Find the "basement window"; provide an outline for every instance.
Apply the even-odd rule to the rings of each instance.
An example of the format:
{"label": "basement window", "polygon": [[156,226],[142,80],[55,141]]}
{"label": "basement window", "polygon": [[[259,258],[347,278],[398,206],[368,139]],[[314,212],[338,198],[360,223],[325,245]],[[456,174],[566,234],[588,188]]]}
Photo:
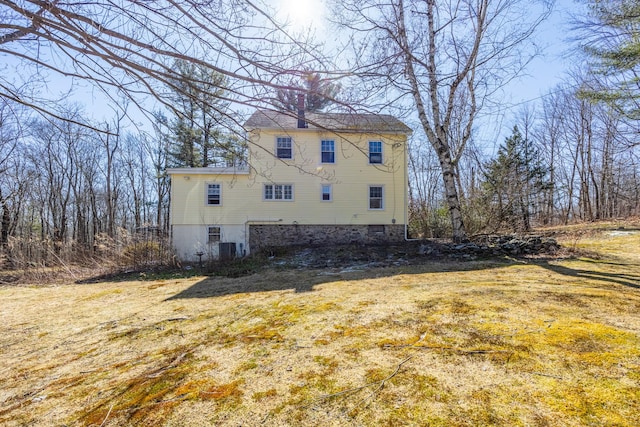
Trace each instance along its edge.
{"label": "basement window", "polygon": [[369,225],[368,228],[368,234],[371,235],[384,235],[385,233],[385,226],[383,225]]}
{"label": "basement window", "polygon": [[209,226],[208,229],[208,243],[215,243],[220,242],[221,238],[221,227],[217,226]]}

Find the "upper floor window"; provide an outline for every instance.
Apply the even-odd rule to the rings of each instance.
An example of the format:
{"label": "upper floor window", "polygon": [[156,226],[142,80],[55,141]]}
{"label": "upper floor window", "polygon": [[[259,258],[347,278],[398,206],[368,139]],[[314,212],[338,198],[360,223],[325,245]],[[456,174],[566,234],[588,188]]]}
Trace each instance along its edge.
{"label": "upper floor window", "polygon": [[217,226],[209,226],[208,229],[208,243],[215,243],[220,241],[221,239],[221,227]]}
{"label": "upper floor window", "polygon": [[292,147],[292,137],[277,137],[276,146],[276,154],[278,158],[283,159],[292,159],[293,154]]}
{"label": "upper floor window", "polygon": [[221,184],[207,184],[207,197],[206,201],[207,205],[221,205]]}
{"label": "upper floor window", "polygon": [[382,141],[369,141],[369,164],[382,164]]}
{"label": "upper floor window", "polygon": [[321,163],[335,163],[335,140],[321,140]]}
{"label": "upper floor window", "polygon": [[383,209],[383,186],[369,186],[369,209]]}
{"label": "upper floor window", "polygon": [[282,200],[289,201],[293,200],[293,185],[289,184],[264,184],[264,200]]}
{"label": "upper floor window", "polygon": [[332,201],[332,185],[330,184],[322,184],[321,191],[321,200],[324,201]]}

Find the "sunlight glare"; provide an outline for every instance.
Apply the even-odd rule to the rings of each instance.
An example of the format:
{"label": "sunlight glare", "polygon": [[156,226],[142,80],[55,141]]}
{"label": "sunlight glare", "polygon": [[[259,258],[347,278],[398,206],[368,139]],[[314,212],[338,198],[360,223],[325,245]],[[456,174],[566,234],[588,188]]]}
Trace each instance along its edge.
{"label": "sunlight glare", "polygon": [[320,26],[324,13],[324,5],[322,0],[281,0],[281,9],[283,14],[292,25],[296,27],[303,27]]}

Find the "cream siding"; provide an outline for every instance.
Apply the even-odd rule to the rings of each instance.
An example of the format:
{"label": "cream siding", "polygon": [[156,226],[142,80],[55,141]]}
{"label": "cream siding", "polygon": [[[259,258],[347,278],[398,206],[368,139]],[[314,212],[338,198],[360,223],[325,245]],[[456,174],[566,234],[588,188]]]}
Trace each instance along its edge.
{"label": "cream siding", "polygon": [[[248,253],[248,226],[251,222],[307,225],[392,224],[404,224],[405,218],[407,182],[406,167],[406,134],[371,134],[359,133],[341,134],[304,129],[295,131],[261,130],[250,134],[250,173],[218,173],[213,169],[171,169],[171,214],[173,242],[181,257],[194,259],[188,255],[198,252],[216,252],[207,245],[207,225],[217,225],[223,227],[222,241],[241,243]],[[263,200],[264,183],[294,185],[294,201]],[[279,160],[274,156],[277,136],[292,136],[293,160]],[[369,188],[373,185],[384,187],[383,210],[369,210]],[[383,141],[383,164],[368,164],[368,141]],[[335,140],[335,164],[321,163],[321,143],[323,139]],[[221,205],[209,207],[206,202],[206,186],[210,183],[221,184]],[[328,202],[321,199],[321,184],[332,184],[332,200]],[[206,250],[196,249],[204,245]]]}

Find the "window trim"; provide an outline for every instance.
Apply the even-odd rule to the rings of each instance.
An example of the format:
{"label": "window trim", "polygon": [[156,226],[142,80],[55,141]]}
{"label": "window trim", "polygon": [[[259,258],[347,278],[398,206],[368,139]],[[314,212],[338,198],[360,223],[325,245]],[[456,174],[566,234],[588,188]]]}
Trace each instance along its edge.
{"label": "window trim", "polygon": [[[368,210],[379,211],[385,210],[385,190],[384,185],[368,185],[367,189],[368,193]],[[371,207],[371,203],[372,199],[371,194],[371,189],[374,188],[379,188],[381,189],[380,202],[380,208],[377,208]],[[374,198],[377,199],[379,198]]]}
{"label": "window trim", "polygon": [[[320,163],[323,164],[335,164],[336,162],[336,144],[334,139],[321,139],[320,144]],[[325,143],[326,142],[331,142],[332,144],[332,151],[324,151],[323,143]],[[324,161],[324,153],[331,153],[333,156],[333,161],[327,162],[329,161]]]}
{"label": "window trim", "polygon": [[[222,183],[212,182],[207,182],[205,185],[205,205],[213,207],[222,206]],[[210,186],[212,186],[214,185],[218,186],[218,202],[217,204],[213,203],[209,203],[209,190]]]}
{"label": "window trim", "polygon": [[[214,244],[218,243],[222,241],[222,227],[218,225],[210,225],[208,226],[207,227],[207,243],[210,244]],[[214,237],[216,233],[212,233],[212,230],[217,228],[217,236],[218,240],[212,240],[212,234]]]}
{"label": "window trim", "polygon": [[[383,142],[381,141],[369,141],[368,144],[368,163],[371,164],[378,164],[382,165],[384,161],[383,151]],[[379,144],[380,148],[380,151],[372,151],[372,144]],[[374,154],[379,155],[380,159],[380,161],[372,161],[372,155]]]}
{"label": "window trim", "polygon": [[[325,203],[328,202],[332,202],[333,200],[333,185],[331,184],[321,184],[321,196],[320,200]],[[329,199],[324,199],[325,192],[324,191],[325,187],[328,187],[329,192],[328,190]]]}
{"label": "window trim", "polygon": [[[281,160],[294,160],[293,139],[291,136],[278,136],[276,137],[275,146],[275,157]],[[290,157],[281,157],[279,151],[279,142],[285,142],[280,140],[284,140],[288,139],[288,142],[290,146],[288,149],[290,150]],[[285,149],[286,151],[286,148],[282,148]]]}
{"label": "window trim", "polygon": [[[295,200],[295,189],[294,184],[290,183],[264,183],[262,190],[262,200],[270,202],[291,202]],[[276,198],[276,191],[278,186],[283,187],[279,190],[282,192],[282,198]],[[286,187],[291,187],[291,198],[285,198],[286,192]],[[266,198],[266,191],[267,187],[272,187],[271,192],[271,198]]]}

